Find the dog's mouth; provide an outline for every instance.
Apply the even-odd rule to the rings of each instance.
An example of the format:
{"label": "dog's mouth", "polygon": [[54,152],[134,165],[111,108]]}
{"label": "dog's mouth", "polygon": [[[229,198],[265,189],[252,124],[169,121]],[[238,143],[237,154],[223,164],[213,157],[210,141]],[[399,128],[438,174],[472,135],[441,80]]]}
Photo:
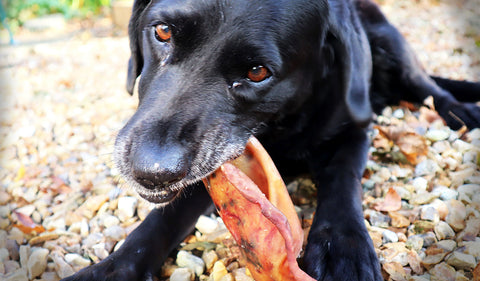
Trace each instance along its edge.
{"label": "dog's mouth", "polygon": [[141,189],[137,190],[137,192],[141,197],[149,202],[157,204],[163,204],[168,203],[174,200],[179,194],[181,190],[179,189],[175,189],[168,187],[166,187],[161,190],[150,191],[148,190]]}

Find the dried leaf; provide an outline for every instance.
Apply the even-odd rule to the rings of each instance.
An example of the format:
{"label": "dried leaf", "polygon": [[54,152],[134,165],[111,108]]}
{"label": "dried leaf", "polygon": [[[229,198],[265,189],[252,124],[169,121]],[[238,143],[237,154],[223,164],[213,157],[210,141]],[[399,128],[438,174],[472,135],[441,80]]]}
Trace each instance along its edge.
{"label": "dried leaf", "polygon": [[401,207],[401,198],[398,194],[392,186],[388,191],[383,201],[378,203],[373,206],[374,209],[378,211],[383,211],[387,212],[392,211],[397,211],[402,208]]}
{"label": "dried leaf", "polygon": [[478,263],[473,271],[473,279],[471,280],[476,281],[480,281],[480,263]]}
{"label": "dried leaf", "polygon": [[21,224],[15,224],[12,226],[19,228],[23,233],[28,234],[34,233],[37,234],[41,233],[45,231],[44,227],[35,223],[30,217],[25,215],[22,213],[15,211],[14,210],[14,214],[17,216],[18,222]]}
{"label": "dried leaf", "polygon": [[408,127],[404,126],[375,126],[375,128],[379,130],[380,135],[386,138],[394,143],[405,156],[411,164],[417,164],[417,160],[419,156],[423,156],[427,154],[428,150],[428,146],[425,138],[418,134]]}

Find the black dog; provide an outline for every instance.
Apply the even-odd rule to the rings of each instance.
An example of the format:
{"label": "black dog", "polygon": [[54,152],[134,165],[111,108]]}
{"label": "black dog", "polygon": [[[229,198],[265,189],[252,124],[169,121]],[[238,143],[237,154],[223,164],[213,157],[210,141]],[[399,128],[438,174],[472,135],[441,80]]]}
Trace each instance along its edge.
{"label": "black dog", "polygon": [[129,64],[128,91],[132,93],[136,79],[139,75],[139,109],[118,135],[115,151],[116,162],[126,180],[146,199],[165,206],[153,211],[129,237],[121,248],[100,263],[84,269],[66,280],[151,280],[167,256],[192,229],[198,215],[213,210],[209,197],[200,181],[225,162],[239,155],[251,134],[258,137],[284,176],[310,172],[318,188],[318,206],[304,256],[306,273],[319,280],[381,280],[380,266],[362,217],[360,182],[367,156],[368,140],[365,127],[370,123],[372,111],[402,100],[420,102],[432,95],[437,110],[452,128],[480,126],[480,108],[472,103],[480,99],[480,84],[428,77],[399,32],[388,22],[375,4],[369,0],[195,0],[136,0],[129,28],[132,56]]}

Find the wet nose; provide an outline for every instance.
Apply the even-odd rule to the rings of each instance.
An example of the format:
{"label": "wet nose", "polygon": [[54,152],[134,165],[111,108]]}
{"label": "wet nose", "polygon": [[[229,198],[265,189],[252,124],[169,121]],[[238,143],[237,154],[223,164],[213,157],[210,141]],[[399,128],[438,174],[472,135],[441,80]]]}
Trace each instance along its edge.
{"label": "wet nose", "polygon": [[150,189],[163,188],[178,182],[186,176],[188,171],[188,158],[185,149],[179,146],[167,146],[143,145],[135,150],[132,160],[132,169],[134,179],[140,184],[146,188]]}

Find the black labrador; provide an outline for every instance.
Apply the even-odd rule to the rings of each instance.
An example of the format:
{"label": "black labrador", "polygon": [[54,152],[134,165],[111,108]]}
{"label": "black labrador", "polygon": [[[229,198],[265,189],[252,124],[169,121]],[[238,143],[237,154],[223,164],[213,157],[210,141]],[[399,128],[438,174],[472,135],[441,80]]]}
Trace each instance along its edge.
{"label": "black labrador", "polygon": [[283,176],[309,172],[318,188],[318,206],[304,256],[304,270],[317,280],[382,280],[380,265],[365,226],[362,213],[360,181],[365,165],[369,143],[366,133],[373,111],[402,100],[421,103],[425,98],[432,96],[437,110],[451,128],[480,127],[480,108],[473,103],[480,99],[480,84],[432,77],[426,74],[403,38],[371,0],[135,0],[129,28],[131,55],[128,71],[128,91],[132,93],[138,76],[139,105],[135,114],[118,135],[115,146],[115,160],[124,177],[146,200],[160,204],[128,238],[122,247],[98,264],[89,267],[65,280],[152,280],[167,256],[192,229],[199,214],[213,211],[211,201],[200,180],[210,174],[223,163],[241,154],[250,135],[257,136],[270,154]]}

